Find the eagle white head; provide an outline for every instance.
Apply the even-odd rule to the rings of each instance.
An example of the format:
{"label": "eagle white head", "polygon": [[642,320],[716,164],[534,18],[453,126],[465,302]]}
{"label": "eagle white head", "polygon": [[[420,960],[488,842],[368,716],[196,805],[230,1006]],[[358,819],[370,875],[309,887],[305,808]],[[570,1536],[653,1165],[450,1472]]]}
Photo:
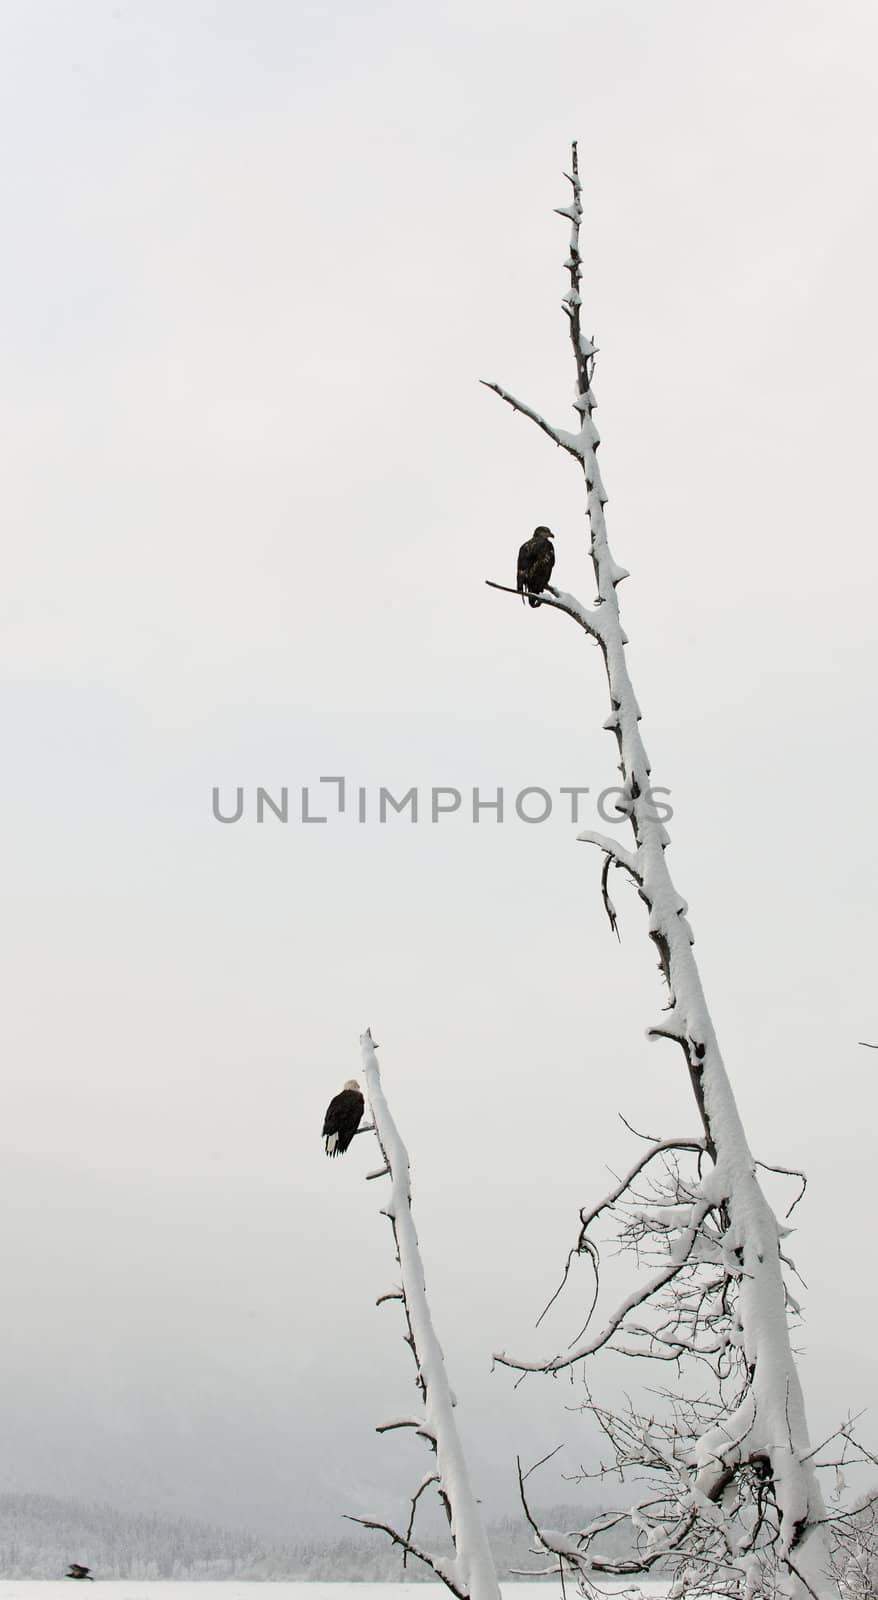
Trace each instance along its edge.
{"label": "eagle white head", "polygon": [[360,1092],[360,1087],[357,1080],[347,1080],[343,1086],[345,1091],[353,1091]]}

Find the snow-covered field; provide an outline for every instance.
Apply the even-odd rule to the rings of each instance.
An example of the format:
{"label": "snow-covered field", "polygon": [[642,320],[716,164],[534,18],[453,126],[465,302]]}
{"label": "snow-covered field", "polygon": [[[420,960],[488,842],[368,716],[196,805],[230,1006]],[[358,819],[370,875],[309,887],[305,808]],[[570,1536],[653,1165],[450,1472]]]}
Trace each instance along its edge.
{"label": "snow-covered field", "polygon": [[[427,1600],[449,1592],[442,1585],[402,1583],[397,1584],[296,1582],[276,1583],[256,1583],[231,1580],[223,1582],[167,1582],[147,1580],[113,1581],[100,1582],[101,1600]],[[75,1591],[70,1581],[0,1580],[0,1600],[71,1600],[76,1593],[79,1600],[90,1600],[93,1590]],[[524,1582],[503,1584],[505,1600],[551,1600],[560,1593],[560,1585],[544,1580],[540,1583]],[[651,1600],[661,1600],[664,1590],[662,1584],[642,1584],[642,1593]],[[608,1594],[616,1593],[620,1587],[608,1583],[601,1588]],[[568,1597],[576,1592],[568,1584]]]}
{"label": "snow-covered field", "polygon": [[[146,1580],[104,1581],[99,1586],[102,1600],[427,1600],[428,1595],[449,1594],[441,1585],[401,1583],[391,1584],[296,1582],[279,1583],[225,1582],[166,1582]],[[94,1590],[76,1591],[70,1581],[0,1580],[0,1600],[72,1600],[72,1591],[82,1600],[88,1600]],[[508,1583],[503,1585],[505,1600],[550,1600],[560,1593],[560,1586],[544,1580],[540,1583]],[[651,1600],[660,1600],[664,1592],[662,1584],[642,1584],[642,1593]],[[617,1593],[617,1586],[608,1583],[601,1588],[608,1594]],[[568,1584],[568,1596],[575,1592]]]}

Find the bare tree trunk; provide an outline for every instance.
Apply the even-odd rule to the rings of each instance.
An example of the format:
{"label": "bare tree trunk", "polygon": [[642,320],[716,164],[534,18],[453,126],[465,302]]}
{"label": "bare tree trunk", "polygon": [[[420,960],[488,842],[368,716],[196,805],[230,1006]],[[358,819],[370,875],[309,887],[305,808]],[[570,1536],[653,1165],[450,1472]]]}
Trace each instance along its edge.
{"label": "bare tree trunk", "polygon": [[[582,332],[580,316],[582,195],[574,144],[571,204],[559,212],[571,221],[569,257],[570,290],[564,299],[576,369],[577,431],[559,429],[494,383],[487,385],[516,410],[527,416],[580,465],[585,479],[597,597],[592,608],[553,588],[542,602],[569,615],[601,646],[609,690],[610,714],[604,725],[616,737],[623,783],[618,806],[630,822],[634,846],[626,849],[609,837],[587,831],[579,836],[604,852],[602,888],[612,926],[617,919],[606,887],[611,866],[628,874],[647,909],[649,931],[670,996],[664,1016],[648,1033],[674,1041],[682,1050],[703,1130],[703,1139],[662,1141],[636,1166],[638,1174],[655,1157],[679,1150],[698,1150],[698,1177],[664,1199],[676,1208],[657,1235],[665,1253],[661,1271],[611,1315],[597,1335],[584,1335],[573,1350],[538,1363],[497,1358],[520,1370],[559,1372],[628,1333],[664,1288],[712,1262],[724,1298],[723,1337],[740,1351],[740,1384],[735,1403],[712,1418],[693,1438],[689,1480],[694,1503],[718,1508],[746,1467],[758,1473],[776,1509],[775,1552],[785,1592],[797,1600],[829,1594],[825,1548],[820,1525],[825,1513],[811,1458],[802,1392],[790,1344],[781,1245],[783,1232],[762,1191],[701,986],[685,902],[673,884],[666,855],[669,838],[652,801],[650,766],[639,728],[641,717],[627,669],[617,586],[627,574],[611,557],[604,515],[606,497],[596,459],[599,436],[592,417],[595,346]],[[638,1353],[698,1352],[703,1321],[678,1315],[675,1323],[672,1310]],[[742,1586],[755,1580],[742,1551],[739,1570]],[[586,1215],[578,1248],[586,1248]]]}
{"label": "bare tree trunk", "polygon": [[[410,1522],[405,1535],[375,1519],[351,1518],[362,1525],[383,1531],[406,1551],[431,1568],[460,1600],[500,1600],[500,1589],[479,1508],[471,1487],[463,1449],[453,1414],[456,1402],[449,1384],[442,1350],[434,1330],[426,1295],[424,1272],[412,1211],[409,1159],[383,1092],[374,1040],[369,1029],[361,1038],[363,1073],[375,1131],[384,1159],[384,1167],[369,1177],[391,1177],[391,1194],[381,1210],[390,1220],[401,1278],[400,1285],[378,1301],[397,1300],[402,1304],[407,1326],[406,1340],[413,1355],[422,1405],[417,1415],[394,1420],[379,1427],[380,1432],[409,1427],[425,1440],[435,1456],[435,1469],[425,1477],[412,1498]],[[415,1513],[422,1493],[434,1485],[448,1518],[454,1550],[452,1559],[431,1553],[412,1541]]]}

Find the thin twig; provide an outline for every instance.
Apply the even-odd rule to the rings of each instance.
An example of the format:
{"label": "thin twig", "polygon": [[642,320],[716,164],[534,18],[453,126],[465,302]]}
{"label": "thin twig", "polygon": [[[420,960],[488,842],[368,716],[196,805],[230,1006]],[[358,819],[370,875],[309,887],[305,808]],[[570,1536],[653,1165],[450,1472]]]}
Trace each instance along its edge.
{"label": "thin twig", "polygon": [[345,1514],[346,1519],[372,1530],[381,1531],[408,1553],[432,1570],[451,1591],[461,1600],[469,1600],[466,1590],[452,1580],[445,1568],[446,1564],[441,1558],[433,1556],[416,1546],[408,1539],[387,1523],[372,1519],[363,1518]]}
{"label": "thin twig", "polygon": [[595,1277],[595,1292],[590,1313],[585,1325],[587,1327],[594,1310],[599,1290],[599,1267],[600,1263],[598,1250],[593,1241],[584,1239],[569,1252],[561,1281],[536,1321],[535,1327],[539,1327],[546,1315],[561,1293],[566,1284],[572,1263],[575,1258],[585,1253],[589,1254],[593,1264]]}
{"label": "thin twig", "polygon": [[791,1216],[792,1212],[802,1199],[806,1191],[808,1182],[806,1174],[798,1169],[789,1169],[785,1167],[771,1165],[757,1159],[755,1164],[766,1170],[778,1174],[797,1178],[801,1180],[801,1189],[785,1214],[787,1219]]}
{"label": "thin twig", "polygon": [[604,907],[610,924],[611,930],[616,936],[618,941],[621,942],[621,937],[618,925],[618,918],[615,907],[610,897],[608,887],[608,877],[610,868],[613,863],[613,856],[606,854],[604,860],[601,878],[601,891]]}

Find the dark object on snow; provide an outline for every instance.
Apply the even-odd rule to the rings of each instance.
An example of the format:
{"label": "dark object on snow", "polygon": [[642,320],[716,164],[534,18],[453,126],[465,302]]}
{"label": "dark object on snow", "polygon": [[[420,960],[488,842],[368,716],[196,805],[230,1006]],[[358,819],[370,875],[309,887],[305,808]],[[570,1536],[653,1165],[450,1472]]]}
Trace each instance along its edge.
{"label": "dark object on snow", "polygon": [[335,1157],[347,1150],[357,1130],[364,1112],[364,1098],[356,1080],[348,1080],[341,1092],[332,1099],[326,1112],[322,1131],[327,1155]]}
{"label": "dark object on snow", "polygon": [[81,1565],[77,1563],[70,1563],[66,1577],[72,1579],[81,1580],[94,1581],[89,1567]]}
{"label": "dark object on snow", "polygon": [[539,525],[535,530],[533,536],[522,545],[519,551],[517,573],[517,589],[533,608],[541,603],[535,596],[547,588],[554,566],[555,554],[552,542],[553,535],[550,529]]}

